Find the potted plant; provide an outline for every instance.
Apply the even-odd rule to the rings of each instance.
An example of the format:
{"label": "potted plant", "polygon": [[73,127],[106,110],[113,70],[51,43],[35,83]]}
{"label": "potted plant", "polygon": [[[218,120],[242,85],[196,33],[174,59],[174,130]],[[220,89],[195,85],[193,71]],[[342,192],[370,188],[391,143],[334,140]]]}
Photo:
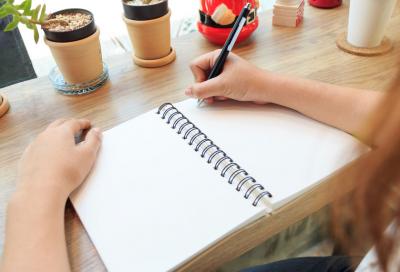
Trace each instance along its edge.
{"label": "potted plant", "polygon": [[134,50],[133,57],[135,63],[140,66],[145,67],[157,67],[165,65],[175,60],[176,54],[174,50],[171,46],[170,31],[170,20],[171,12],[168,6],[168,0],[123,0],[123,4],[124,14],[123,19],[126,24],[130,39]]}
{"label": "potted plant", "polygon": [[43,31],[45,35],[44,41],[50,50],[59,69],[51,72],[50,77],[57,88],[67,94],[80,94],[95,90],[89,86],[99,86],[99,78],[104,83],[108,76],[107,71],[104,71],[99,38],[99,31],[95,24],[93,15],[90,11],[82,9],[67,9],[56,12],[50,14],[46,14],[46,5],[39,5],[33,9],[31,0],[25,0],[20,4],[15,4],[13,0],[7,0],[5,4],[0,8],[0,17],[11,15],[13,19],[3,31],[10,31],[17,27],[20,23],[33,30],[35,42],[39,41],[39,26]]}

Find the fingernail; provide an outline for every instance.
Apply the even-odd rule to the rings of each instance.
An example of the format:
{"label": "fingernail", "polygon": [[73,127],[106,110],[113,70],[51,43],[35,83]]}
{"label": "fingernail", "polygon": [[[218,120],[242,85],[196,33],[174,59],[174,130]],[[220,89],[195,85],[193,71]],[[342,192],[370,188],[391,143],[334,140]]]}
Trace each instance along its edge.
{"label": "fingernail", "polygon": [[187,88],[185,91],[185,95],[189,96],[193,96],[193,92],[191,87]]}

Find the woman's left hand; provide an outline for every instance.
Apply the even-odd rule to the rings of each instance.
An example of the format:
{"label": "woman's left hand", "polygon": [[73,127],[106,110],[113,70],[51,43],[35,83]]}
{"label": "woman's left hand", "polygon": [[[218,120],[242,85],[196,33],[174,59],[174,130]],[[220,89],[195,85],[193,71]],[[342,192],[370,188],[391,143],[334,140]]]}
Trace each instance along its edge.
{"label": "woman's left hand", "polygon": [[[20,161],[18,175],[17,193],[21,191],[35,194],[39,194],[50,199],[58,199],[62,201],[66,201],[71,192],[81,184],[91,169],[94,163],[101,144],[101,131],[97,128],[90,129],[91,125],[90,121],[83,119],[60,119],[50,124],[28,147],[25,151]],[[75,136],[88,128],[89,130],[84,141],[77,144],[75,142]]]}

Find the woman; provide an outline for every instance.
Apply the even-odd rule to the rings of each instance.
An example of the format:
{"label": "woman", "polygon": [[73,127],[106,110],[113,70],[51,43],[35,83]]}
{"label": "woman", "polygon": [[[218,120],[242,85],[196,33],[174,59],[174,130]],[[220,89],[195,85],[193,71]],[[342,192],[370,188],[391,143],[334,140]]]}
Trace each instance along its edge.
{"label": "woman", "polygon": [[[207,74],[220,52],[216,51],[199,57],[190,65],[196,82],[185,91],[188,96],[196,98],[204,98],[210,104],[220,100],[231,99],[261,103],[273,103],[292,108],[310,117],[350,133],[374,146],[378,146],[376,156],[362,167],[362,175],[357,176],[358,187],[354,199],[355,204],[348,218],[341,214],[338,219],[353,218],[357,220],[343,222],[352,226],[352,231],[339,233],[340,238],[353,239],[351,243],[370,240],[376,244],[376,250],[382,269],[386,271],[399,270],[392,267],[395,259],[396,243],[397,232],[390,236],[385,236],[384,232],[389,222],[393,222],[393,230],[400,217],[400,196],[395,194],[399,192],[400,172],[397,168],[400,158],[400,103],[398,89],[400,85],[400,73],[392,91],[385,95],[379,92],[352,89],[303,79],[286,77],[261,70],[231,53],[226,63],[222,75],[205,82]],[[92,126],[88,120],[56,120],[25,150],[20,163],[17,188],[9,203],[7,218],[5,247],[1,267],[3,271],[70,271],[64,231],[64,208],[69,194],[81,184],[94,164],[101,142],[101,131],[96,128],[91,128],[83,142],[75,144],[74,135]],[[327,258],[290,260],[255,268],[247,271],[350,271],[351,267],[347,259]],[[367,120],[373,130],[366,131],[364,126]]]}

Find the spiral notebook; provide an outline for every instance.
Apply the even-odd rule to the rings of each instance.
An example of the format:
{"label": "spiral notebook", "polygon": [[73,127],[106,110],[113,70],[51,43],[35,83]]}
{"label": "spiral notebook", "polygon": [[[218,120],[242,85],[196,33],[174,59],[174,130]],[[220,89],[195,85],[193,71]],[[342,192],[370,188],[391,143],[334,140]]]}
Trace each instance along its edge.
{"label": "spiral notebook", "polygon": [[71,201],[105,265],[109,271],[167,271],[172,270],[233,232],[263,216],[273,216],[273,210],[283,205],[324,180],[328,176],[364,153],[368,151],[367,147],[348,134],[305,117],[294,111],[274,105],[259,105],[231,102],[217,103],[213,106],[197,107],[194,100],[188,100],[174,105],[167,103],[158,108],[104,132],[103,144],[95,167],[85,182],[71,197]]}

